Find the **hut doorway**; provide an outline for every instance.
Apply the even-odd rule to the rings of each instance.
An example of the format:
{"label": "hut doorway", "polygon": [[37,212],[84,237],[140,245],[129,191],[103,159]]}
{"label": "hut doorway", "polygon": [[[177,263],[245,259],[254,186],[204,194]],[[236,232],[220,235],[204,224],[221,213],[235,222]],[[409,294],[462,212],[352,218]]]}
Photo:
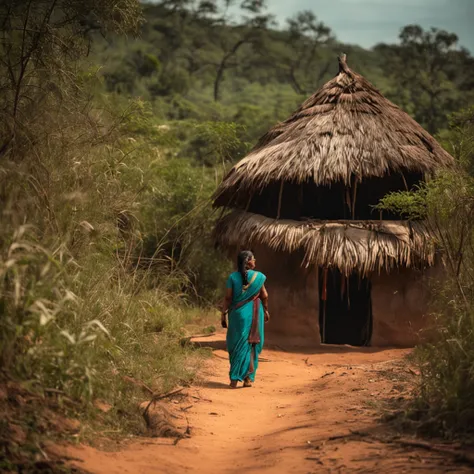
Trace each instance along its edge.
{"label": "hut doorway", "polygon": [[319,319],[321,342],[327,344],[346,344],[356,346],[369,346],[372,333],[372,318],[371,283],[369,279],[362,277],[356,273],[352,273],[349,277],[345,277],[338,269],[319,268],[319,291],[320,309]]}

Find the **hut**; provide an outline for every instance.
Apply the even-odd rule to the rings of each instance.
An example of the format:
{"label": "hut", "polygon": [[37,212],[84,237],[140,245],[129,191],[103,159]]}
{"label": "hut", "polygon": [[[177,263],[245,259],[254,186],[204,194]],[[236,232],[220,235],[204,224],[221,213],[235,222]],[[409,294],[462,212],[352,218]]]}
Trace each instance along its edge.
{"label": "hut", "polygon": [[422,222],[410,222],[388,212],[381,213],[373,208],[388,192],[411,189],[441,168],[450,166],[454,160],[427,132],[406,113],[383,96],[371,83],[348,67],[345,55],[340,55],[338,74],[304,102],[298,110],[263,136],[247,156],[235,165],[225,177],[214,195],[214,206],[224,210],[216,226],[215,235],[218,244],[233,253],[242,248],[252,248],[256,254],[258,267],[267,275],[272,319],[269,332],[310,344],[330,344],[411,346],[416,342],[418,333],[425,323],[427,296],[425,280],[436,259],[433,240]]}

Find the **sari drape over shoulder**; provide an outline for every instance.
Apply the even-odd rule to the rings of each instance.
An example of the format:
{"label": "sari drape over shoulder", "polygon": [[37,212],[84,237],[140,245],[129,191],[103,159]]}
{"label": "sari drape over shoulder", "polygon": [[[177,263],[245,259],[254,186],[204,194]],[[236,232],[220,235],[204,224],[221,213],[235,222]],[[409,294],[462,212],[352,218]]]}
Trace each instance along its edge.
{"label": "sari drape over shoulder", "polygon": [[258,297],[266,279],[265,275],[258,271],[248,270],[248,285],[245,289],[242,284],[242,277],[239,272],[232,273],[229,277],[227,283],[227,288],[232,288],[233,297],[229,312],[229,321],[226,341],[230,362],[230,380],[243,381],[247,376],[254,382],[258,363],[258,358],[264,344],[264,312],[262,303]]}

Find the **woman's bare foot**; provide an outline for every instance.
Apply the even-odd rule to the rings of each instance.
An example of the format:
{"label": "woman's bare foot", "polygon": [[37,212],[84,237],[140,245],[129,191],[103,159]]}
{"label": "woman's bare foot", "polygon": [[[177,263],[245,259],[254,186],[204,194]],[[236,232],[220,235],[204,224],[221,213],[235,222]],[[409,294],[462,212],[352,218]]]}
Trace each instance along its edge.
{"label": "woman's bare foot", "polygon": [[252,387],[252,383],[249,377],[246,377],[244,380],[243,386],[246,387]]}
{"label": "woman's bare foot", "polygon": [[230,388],[234,388],[233,389],[237,388],[237,380],[231,380],[230,384]]}

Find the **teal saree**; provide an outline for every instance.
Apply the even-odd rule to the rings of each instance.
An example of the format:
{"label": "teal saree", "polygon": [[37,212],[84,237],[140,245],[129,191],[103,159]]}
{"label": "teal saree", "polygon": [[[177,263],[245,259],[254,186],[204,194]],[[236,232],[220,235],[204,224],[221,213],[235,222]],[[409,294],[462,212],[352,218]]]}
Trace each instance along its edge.
{"label": "teal saree", "polygon": [[235,272],[230,275],[227,282],[227,288],[232,288],[232,301],[229,311],[228,331],[226,341],[230,362],[230,379],[234,381],[242,381],[247,377],[254,382],[258,363],[258,358],[264,344],[264,313],[263,306],[258,296],[267,277],[258,271],[248,270],[248,277],[249,285],[245,290],[242,284],[242,277],[239,272]]}

